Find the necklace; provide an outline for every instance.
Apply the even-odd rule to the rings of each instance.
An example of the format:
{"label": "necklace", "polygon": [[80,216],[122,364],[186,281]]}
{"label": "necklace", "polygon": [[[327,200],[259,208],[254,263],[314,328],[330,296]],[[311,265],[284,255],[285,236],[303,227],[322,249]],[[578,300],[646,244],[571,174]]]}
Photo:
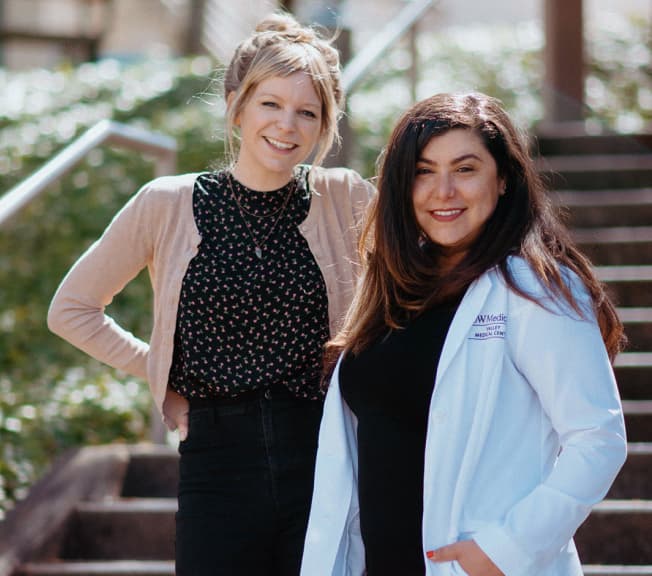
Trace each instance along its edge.
{"label": "necklace", "polygon": [[[245,210],[239,201],[234,191],[232,182],[233,176],[230,172],[226,172],[226,178],[229,191],[236,205],[247,230],[255,246],[255,254],[257,258],[262,260],[263,254],[263,248],[266,242],[273,232],[281,218],[284,212],[290,198],[293,194],[297,186],[297,178],[293,176],[292,182],[284,199],[280,207],[269,214],[263,216],[259,216]],[[245,213],[258,218],[266,218],[278,215],[267,232],[260,242],[256,238],[252,229],[249,223],[245,217]]]}
{"label": "necklace", "polygon": [[[238,196],[235,192],[236,188],[232,186],[234,178],[232,174],[228,172],[228,179],[231,193],[239,207],[240,211],[254,218],[261,219],[270,218],[274,216],[280,212],[284,207],[284,202],[279,206],[268,213],[262,214],[257,214],[247,209]],[[238,182],[238,185],[243,188],[247,188],[246,187]]]}

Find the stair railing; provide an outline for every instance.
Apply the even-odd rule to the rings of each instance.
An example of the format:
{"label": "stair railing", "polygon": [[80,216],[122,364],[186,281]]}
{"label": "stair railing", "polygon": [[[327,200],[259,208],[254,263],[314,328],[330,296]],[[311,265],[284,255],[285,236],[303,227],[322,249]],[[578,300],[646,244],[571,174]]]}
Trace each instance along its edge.
{"label": "stair railing", "polygon": [[97,146],[105,144],[138,151],[155,159],[155,176],[173,174],[176,169],[177,148],[176,141],[171,137],[158,133],[104,119],[96,124],[59,152],[30,176],[0,197],[0,227],[26,205],[41,194],[44,190],[86,157],[88,153]]}
{"label": "stair railing", "polygon": [[439,3],[438,0],[411,0],[399,14],[393,19],[377,34],[372,38],[370,42],[351,59],[343,69],[342,81],[345,92],[349,94],[353,92],[357,86],[383,54],[407,33],[411,33],[412,71],[412,79],[416,79],[416,47],[414,39],[419,20],[425,13]]}
{"label": "stair railing", "polygon": [[[360,83],[369,73],[382,56],[402,38],[408,34],[410,60],[410,65],[407,75],[410,86],[411,97],[413,102],[417,100],[418,66],[418,55],[417,46],[418,24],[424,14],[438,4],[438,0],[410,0],[397,16],[389,21],[380,32],[375,35],[343,68],[342,82],[345,93],[349,95],[354,92]],[[340,133],[342,137],[341,145],[326,160],[326,165],[350,165],[355,135],[351,129],[349,123],[348,115],[344,115],[340,121]]]}

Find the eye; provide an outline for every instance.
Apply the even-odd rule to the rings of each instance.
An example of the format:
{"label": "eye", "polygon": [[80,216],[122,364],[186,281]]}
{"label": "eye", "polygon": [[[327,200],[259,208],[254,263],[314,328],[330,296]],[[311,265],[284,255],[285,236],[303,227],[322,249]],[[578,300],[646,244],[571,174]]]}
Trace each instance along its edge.
{"label": "eye", "polygon": [[316,113],[310,110],[305,110],[301,111],[301,114],[308,118],[313,119],[317,119],[317,117],[318,117]]}
{"label": "eye", "polygon": [[417,167],[416,171],[416,175],[418,176],[421,175],[430,174],[432,173],[432,169],[428,167]]}
{"label": "eye", "polygon": [[261,104],[262,106],[267,107],[274,108],[278,108],[278,104],[276,102],[270,101],[263,101]]}
{"label": "eye", "polygon": [[466,165],[458,167],[457,171],[461,173],[465,173],[472,172],[474,171],[474,167],[469,165]]}

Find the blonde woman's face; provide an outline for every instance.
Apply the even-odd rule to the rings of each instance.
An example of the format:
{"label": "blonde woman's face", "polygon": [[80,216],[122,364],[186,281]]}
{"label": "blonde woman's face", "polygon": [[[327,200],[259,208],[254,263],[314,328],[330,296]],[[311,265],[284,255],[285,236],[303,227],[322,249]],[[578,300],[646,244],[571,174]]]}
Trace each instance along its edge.
{"label": "blonde woman's face", "polygon": [[234,174],[243,184],[258,190],[270,190],[279,188],[288,182],[296,165],[305,161],[314,149],[320,137],[322,122],[322,103],[309,76],[301,71],[286,77],[275,76],[262,81],[255,89],[233,123],[240,128],[241,143]]}

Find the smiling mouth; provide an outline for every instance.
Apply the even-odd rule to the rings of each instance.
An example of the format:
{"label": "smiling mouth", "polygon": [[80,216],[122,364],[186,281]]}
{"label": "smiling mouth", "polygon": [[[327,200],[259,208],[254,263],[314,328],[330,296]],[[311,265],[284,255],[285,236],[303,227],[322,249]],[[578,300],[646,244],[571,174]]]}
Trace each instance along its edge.
{"label": "smiling mouth", "polygon": [[435,219],[439,219],[444,220],[454,219],[458,216],[463,213],[464,209],[449,209],[445,210],[431,210],[430,213]]}
{"label": "smiling mouth", "polygon": [[275,148],[283,151],[287,151],[292,150],[298,147],[296,144],[284,142],[270,137],[263,137],[269,144]]}

